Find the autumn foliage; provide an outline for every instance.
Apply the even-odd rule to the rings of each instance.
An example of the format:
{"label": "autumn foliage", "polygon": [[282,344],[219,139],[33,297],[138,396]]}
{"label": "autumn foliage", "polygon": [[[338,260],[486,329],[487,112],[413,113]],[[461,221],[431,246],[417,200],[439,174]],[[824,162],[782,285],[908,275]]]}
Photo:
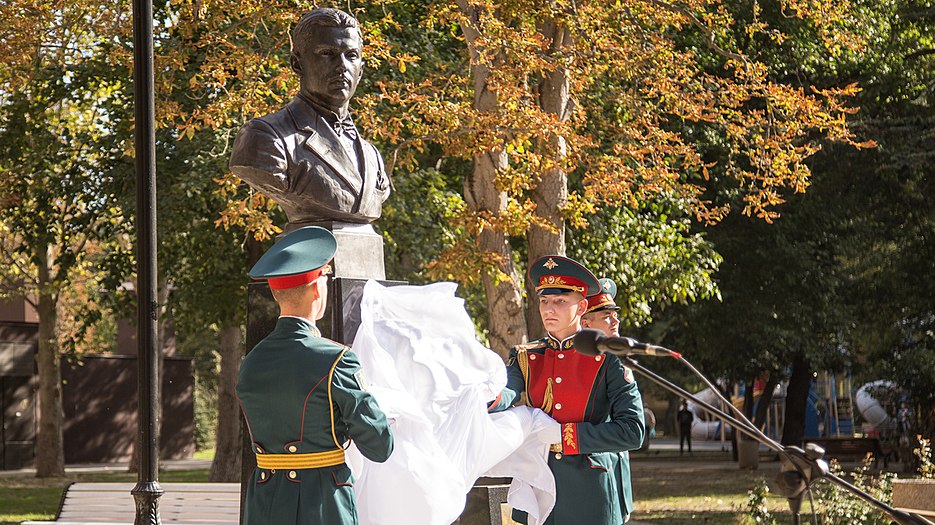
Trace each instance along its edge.
{"label": "autumn foliage", "polygon": [[[424,6],[402,0],[354,4],[354,10],[364,26],[369,79],[353,106],[359,126],[382,147],[396,178],[416,169],[429,148],[439,148],[444,156],[470,159],[489,150],[506,150],[509,166],[497,174],[495,183],[506,199],[502,210],[462,209],[458,215],[459,241],[437,260],[434,270],[441,276],[467,280],[497,261],[471,242],[486,228],[521,237],[532,225],[547,226],[529,195],[544,171],[557,166],[580,181],[559,210],[572,226],[584,226],[584,215],[601,206],[634,206],[660,195],[678,200],[701,221],[717,221],[730,210],[714,191],[728,186],[743,195],[744,212],[770,221],[787,191],[804,192],[810,175],[806,160],[828,139],[862,146],[847,127],[849,97],[859,89],[853,85],[824,90],[771,79],[766,67],[744,51],[751,40],[769,40],[779,45],[791,37],[759,20],[760,3],[738,16],[736,7],[721,1],[702,0],[674,3],[653,0],[617,2],[440,2]],[[159,40],[159,114],[163,125],[176,127],[181,139],[204,127],[235,130],[242,122],[281,107],[296,88],[296,79],[288,68],[289,26],[303,10],[260,2],[199,1],[175,4]],[[779,8],[818,35],[829,53],[862,45],[848,30],[850,5],[845,1],[804,2],[784,1]],[[218,179],[219,189],[232,197],[230,207],[218,224],[244,223],[264,239],[277,231],[266,215],[271,205],[264,197],[247,192],[231,177]],[[539,106],[535,80],[559,67],[567,71],[570,115],[549,114]],[[479,88],[497,93],[495,111],[480,111],[474,106]],[[480,85],[472,75],[471,63],[487,65],[491,73]],[[184,90],[194,102],[185,108],[173,93]],[[567,30],[556,40],[556,27]],[[551,139],[563,137],[561,149]]]}

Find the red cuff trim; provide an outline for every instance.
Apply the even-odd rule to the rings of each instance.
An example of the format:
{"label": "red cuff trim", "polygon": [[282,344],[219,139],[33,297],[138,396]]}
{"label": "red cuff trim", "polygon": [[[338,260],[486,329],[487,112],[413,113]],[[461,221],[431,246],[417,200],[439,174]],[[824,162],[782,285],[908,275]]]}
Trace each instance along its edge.
{"label": "red cuff trim", "polygon": [[565,423],[562,427],[562,444],[563,454],[568,455],[580,454],[577,427],[577,423]]}
{"label": "red cuff trim", "polygon": [[502,398],[502,391],[501,391],[494,400],[489,403],[488,402],[487,408],[488,412],[499,404]]}

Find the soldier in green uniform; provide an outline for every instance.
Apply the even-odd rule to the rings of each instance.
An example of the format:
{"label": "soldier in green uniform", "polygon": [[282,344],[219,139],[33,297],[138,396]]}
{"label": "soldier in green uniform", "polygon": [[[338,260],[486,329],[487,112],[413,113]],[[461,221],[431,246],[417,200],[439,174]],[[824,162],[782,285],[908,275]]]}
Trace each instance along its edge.
{"label": "soldier in green uniform", "polygon": [[616,284],[610,278],[599,278],[600,290],[587,297],[588,304],[586,311],[581,320],[582,327],[596,329],[602,331],[605,336],[619,337],[619,319],[618,312],[620,308],[615,301],[617,290]]}
{"label": "soldier in green uniform", "polygon": [[[581,324],[583,328],[590,328],[602,331],[605,336],[614,337],[619,336],[619,307],[615,301],[617,290],[616,284],[610,278],[599,278],[600,290],[587,297],[588,305],[585,313],[582,317]],[[617,487],[622,496],[622,511],[626,516],[633,507],[631,476],[630,472],[629,451],[621,451],[619,455],[615,471],[617,478]],[[627,373],[633,374],[628,368]]]}
{"label": "soldier in green uniform", "polygon": [[[542,409],[562,425],[561,442],[552,445],[548,461],[556,482],[556,501],[554,509],[545,521],[545,525],[618,525],[625,522],[630,510],[620,485],[618,471],[620,461],[619,452],[638,448],[643,440],[644,426],[641,397],[631,372],[614,355],[586,356],[575,351],[574,337],[581,328],[581,319],[587,309],[587,297],[599,290],[600,285],[592,273],[574,260],[558,256],[544,256],[530,264],[528,275],[537,290],[539,312],[548,335],[544,338],[512,348],[507,368],[508,382],[498,401],[489,410],[497,411],[509,408],[525,390],[528,405]],[[514,510],[513,519],[526,524],[525,512]]]}
{"label": "soldier in green uniform", "polygon": [[384,462],[393,451],[393,438],[385,416],[371,395],[361,388],[359,360],[348,348],[322,337],[314,323],[322,317],[326,306],[328,265],[335,253],[336,241],[330,231],[312,226],[296,230],[285,236],[263,255],[250,272],[251,278],[268,280],[273,296],[280,308],[280,316],[273,331],[252,349],[241,365],[237,390],[257,460],[257,467],[248,485],[243,521],[245,525],[358,524],[352,474],[345,462],[344,450],[352,439],[363,455],[372,461]]}

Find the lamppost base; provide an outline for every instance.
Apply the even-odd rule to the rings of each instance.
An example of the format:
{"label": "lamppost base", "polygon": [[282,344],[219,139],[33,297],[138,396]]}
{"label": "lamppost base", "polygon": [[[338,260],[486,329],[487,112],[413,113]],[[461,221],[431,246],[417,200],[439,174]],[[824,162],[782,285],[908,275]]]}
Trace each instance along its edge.
{"label": "lamppost base", "polygon": [[136,506],[136,513],[134,521],[134,525],[161,525],[158,508],[159,499],[164,493],[157,480],[152,482],[143,482],[139,483],[132,489],[131,493],[134,498]]}

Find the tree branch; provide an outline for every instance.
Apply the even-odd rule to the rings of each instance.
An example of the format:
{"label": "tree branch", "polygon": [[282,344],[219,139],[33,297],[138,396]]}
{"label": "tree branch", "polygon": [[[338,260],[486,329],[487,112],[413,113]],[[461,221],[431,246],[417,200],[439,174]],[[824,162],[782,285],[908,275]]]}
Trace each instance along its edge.
{"label": "tree branch", "polygon": [[705,40],[708,46],[720,55],[733,60],[744,63],[749,63],[749,59],[746,56],[728,51],[719,46],[715,42],[715,34],[708,26],[694,15],[688,8],[670,3],[663,0],[650,0],[650,2],[667,10],[678,13],[689,19],[694,26],[702,31],[707,37]]}
{"label": "tree branch", "polygon": [[904,60],[911,60],[923,56],[935,54],[935,48],[929,48],[927,49],[923,49],[910,53],[904,57]]}

